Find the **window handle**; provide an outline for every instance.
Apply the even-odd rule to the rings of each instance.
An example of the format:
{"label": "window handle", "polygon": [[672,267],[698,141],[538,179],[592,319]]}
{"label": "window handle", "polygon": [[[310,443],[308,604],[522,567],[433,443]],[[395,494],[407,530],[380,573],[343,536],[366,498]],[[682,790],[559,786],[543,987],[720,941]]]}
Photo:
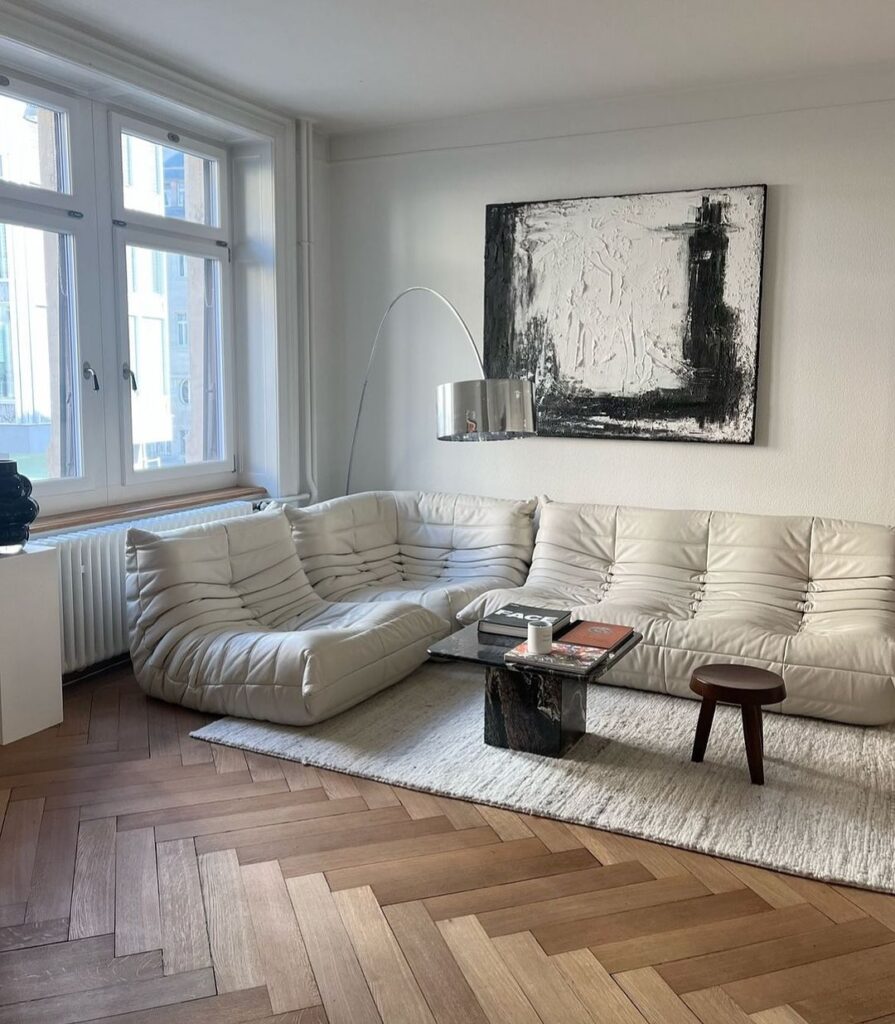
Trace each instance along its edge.
{"label": "window handle", "polygon": [[135,375],[127,363],[123,364],[122,373],[123,380],[129,381],[133,392],[137,392],[138,388],[137,381]]}
{"label": "window handle", "polygon": [[100,383],[96,372],[88,361],[84,361],[82,368],[82,375],[84,380],[88,381],[92,380],[94,391],[100,391]]}

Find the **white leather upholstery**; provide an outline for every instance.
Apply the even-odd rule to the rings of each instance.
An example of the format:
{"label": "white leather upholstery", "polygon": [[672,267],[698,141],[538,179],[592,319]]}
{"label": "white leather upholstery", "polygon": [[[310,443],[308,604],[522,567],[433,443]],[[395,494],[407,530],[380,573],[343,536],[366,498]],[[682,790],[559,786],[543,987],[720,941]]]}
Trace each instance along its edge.
{"label": "white leather upholstery", "polygon": [[780,711],[861,724],[878,724],[895,721],[895,530],[889,527],[820,518],[756,516],[724,512],[680,511],[556,503],[542,498],[531,570],[523,588],[498,588],[475,599],[458,614],[461,622],[470,623],[510,601],[573,609],[573,616],[629,624],[644,634],[644,643],[603,678],[607,682],[688,696],[690,674],[700,664],[715,660],[747,663],[782,672],[789,696]]}
{"label": "white leather upholstery", "polygon": [[436,613],[456,626],[456,613],[478,595],[495,588],[520,586],[526,578],[532,551],[534,501],[514,501],[453,494],[409,492],[370,492],[327,501],[304,509],[286,508],[297,550],[316,593],[329,600],[359,602],[410,600]]}
{"label": "white leather upholstery", "polygon": [[429,644],[449,632],[448,622],[416,604],[330,604],[313,591],[297,555],[285,513],[279,509],[247,517],[158,535],[133,529],[127,535],[127,589],[131,655],[138,683],[152,696],[202,710],[298,725],[322,721],[376,693],[407,675],[426,659]]}

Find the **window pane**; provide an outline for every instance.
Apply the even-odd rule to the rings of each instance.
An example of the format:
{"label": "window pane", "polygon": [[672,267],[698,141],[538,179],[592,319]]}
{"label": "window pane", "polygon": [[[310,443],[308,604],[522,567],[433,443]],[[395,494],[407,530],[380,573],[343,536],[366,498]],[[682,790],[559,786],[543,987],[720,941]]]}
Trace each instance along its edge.
{"label": "window pane", "polygon": [[70,235],[0,223],[0,458],[14,459],[23,473],[36,480],[78,476],[81,471],[78,401],[80,389],[75,387],[77,355],[74,326],[73,277],[73,243]]}
{"label": "window pane", "polygon": [[213,461],[224,459],[221,389],[221,337],[220,260],[128,245],[127,260],[130,364],[138,386],[131,394],[134,470],[147,470]]}
{"label": "window pane", "polygon": [[67,138],[66,119],[63,113],[10,96],[0,96],[0,179],[12,183],[61,192],[70,191],[66,173],[67,153]]}
{"label": "window pane", "polygon": [[124,208],[168,218],[213,226],[219,225],[217,189],[217,161],[205,159],[186,152],[126,133],[121,134]]}

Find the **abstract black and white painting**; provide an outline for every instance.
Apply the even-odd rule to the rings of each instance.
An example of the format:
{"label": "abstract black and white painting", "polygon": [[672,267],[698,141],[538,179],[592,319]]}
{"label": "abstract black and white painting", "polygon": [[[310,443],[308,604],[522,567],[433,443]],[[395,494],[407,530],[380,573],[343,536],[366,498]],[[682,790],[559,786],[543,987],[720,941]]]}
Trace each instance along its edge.
{"label": "abstract black and white painting", "polygon": [[488,205],[486,226],[484,352],[487,377],[528,377],[535,382],[538,434],[550,436],[753,443],[754,437],[763,238],[766,185],[645,194]]}

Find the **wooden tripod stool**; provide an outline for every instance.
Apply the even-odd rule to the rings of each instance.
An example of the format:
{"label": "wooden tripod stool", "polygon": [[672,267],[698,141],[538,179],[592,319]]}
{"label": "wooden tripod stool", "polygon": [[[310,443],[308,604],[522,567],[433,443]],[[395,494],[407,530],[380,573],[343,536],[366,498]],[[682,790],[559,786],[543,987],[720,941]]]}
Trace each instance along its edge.
{"label": "wooden tripod stool", "polygon": [[713,720],[716,704],[719,702],[741,706],[746,753],[752,784],[764,785],[763,754],[763,706],[782,702],[786,696],[784,681],[780,675],[767,670],[743,665],[726,664],[704,666],[696,670],[691,677],[690,688],[702,698],[692,755],[692,762],[703,762]]}

